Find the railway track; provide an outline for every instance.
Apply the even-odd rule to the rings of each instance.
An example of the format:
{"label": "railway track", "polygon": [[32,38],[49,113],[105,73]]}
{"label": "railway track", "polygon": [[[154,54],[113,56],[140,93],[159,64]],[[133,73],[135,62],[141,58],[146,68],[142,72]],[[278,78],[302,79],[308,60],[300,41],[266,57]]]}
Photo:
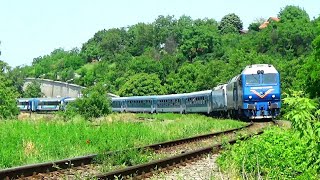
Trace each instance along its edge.
{"label": "railway track", "polygon": [[[142,164],[121,169],[110,172],[104,174],[94,175],[99,179],[113,179],[117,177],[121,178],[130,176],[139,177],[146,177],[155,172],[172,168],[180,164],[199,158],[203,154],[214,152],[218,152],[222,148],[222,144],[206,145],[209,139],[229,135],[234,138],[228,142],[231,144],[236,143],[235,132],[251,128],[257,128],[257,123],[251,123],[243,127],[214,133],[212,133],[198,136],[159,143],[137,148],[134,150],[151,150],[160,153],[167,154],[166,158],[149,162],[149,163]],[[0,170],[0,179],[14,179],[18,178],[35,179],[42,179],[48,177],[55,178],[63,176],[64,169],[70,168],[72,169],[76,168],[85,171],[90,170],[90,164],[94,163],[95,158],[99,155],[93,153],[92,155],[60,160],[59,161],[43,163]],[[123,151],[114,151],[105,153],[106,156],[111,156],[116,153],[120,153]],[[191,149],[188,147],[195,147],[195,146],[203,148],[195,148],[196,150]],[[61,173],[55,173],[58,169]],[[201,147],[199,144],[200,140],[202,142]],[[256,133],[262,133],[262,130],[261,130]],[[185,145],[190,143],[190,146]],[[97,174],[97,172],[93,173]]]}

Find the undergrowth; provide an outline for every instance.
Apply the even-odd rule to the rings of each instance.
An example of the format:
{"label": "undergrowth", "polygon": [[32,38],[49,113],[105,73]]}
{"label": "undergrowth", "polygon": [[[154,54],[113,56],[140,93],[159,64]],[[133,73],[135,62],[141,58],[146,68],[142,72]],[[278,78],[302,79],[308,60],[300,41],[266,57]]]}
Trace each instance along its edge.
{"label": "undergrowth", "polygon": [[[66,158],[94,153],[126,149],[185,137],[239,127],[246,124],[238,121],[224,120],[219,120],[199,115],[169,115],[174,118],[169,120],[164,119],[146,120],[128,120],[123,121],[119,120],[109,120],[108,118],[89,121],[82,119],[78,119],[70,120],[66,122],[62,120],[38,120],[34,121],[26,120],[21,121],[17,120],[8,120],[0,122],[0,169],[15,166],[34,163],[56,160]],[[131,163],[138,162],[138,159],[131,162],[126,159],[125,163]],[[113,114],[112,117],[118,116]],[[119,116],[124,117],[120,113]]]}
{"label": "undergrowth", "polygon": [[[229,146],[227,151],[223,152],[217,161],[223,171],[230,175],[230,172],[233,177],[245,179],[320,179],[320,128],[318,104],[314,101],[308,98],[302,97],[302,92],[292,92],[291,96],[285,97],[284,102],[287,106],[288,111],[284,118],[292,122],[292,129],[287,130],[277,127],[268,130],[262,135],[243,142],[239,142],[232,146]],[[233,172],[229,170],[233,168]]]}

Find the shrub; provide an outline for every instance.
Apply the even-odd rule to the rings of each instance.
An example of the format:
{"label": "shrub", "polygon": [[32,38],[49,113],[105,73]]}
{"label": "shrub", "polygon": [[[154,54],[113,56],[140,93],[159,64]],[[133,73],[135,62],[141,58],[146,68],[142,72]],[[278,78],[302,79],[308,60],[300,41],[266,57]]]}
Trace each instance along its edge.
{"label": "shrub", "polygon": [[19,112],[19,110],[17,106],[16,99],[18,97],[18,93],[17,92],[12,85],[12,82],[9,80],[0,72],[0,118],[3,119],[10,118],[17,115]]}
{"label": "shrub", "polygon": [[79,98],[67,105],[66,110],[64,113],[64,116],[67,117],[73,116],[77,114],[79,114],[84,117],[87,118],[93,118],[102,116],[111,113],[111,101],[109,97],[108,99],[106,92],[107,92],[105,87],[101,84],[97,84],[97,85],[84,89],[82,98]]}
{"label": "shrub", "polygon": [[33,83],[28,84],[25,90],[24,91],[23,96],[27,98],[31,98],[42,97],[43,95],[43,93],[41,91],[40,83],[39,83],[35,81],[31,82]]}

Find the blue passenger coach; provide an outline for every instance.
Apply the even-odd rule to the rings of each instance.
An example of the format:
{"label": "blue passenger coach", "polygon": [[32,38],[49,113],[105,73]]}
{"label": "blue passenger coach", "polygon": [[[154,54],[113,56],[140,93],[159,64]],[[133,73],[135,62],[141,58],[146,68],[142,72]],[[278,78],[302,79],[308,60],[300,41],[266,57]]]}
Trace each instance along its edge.
{"label": "blue passenger coach", "polygon": [[35,101],[36,107],[36,111],[57,111],[63,109],[64,103],[64,101],[68,98],[66,97],[62,97],[60,98],[36,98]]}
{"label": "blue passenger coach", "polygon": [[36,109],[36,107],[34,103],[34,98],[18,98],[17,101],[17,105],[20,111],[35,111]]}

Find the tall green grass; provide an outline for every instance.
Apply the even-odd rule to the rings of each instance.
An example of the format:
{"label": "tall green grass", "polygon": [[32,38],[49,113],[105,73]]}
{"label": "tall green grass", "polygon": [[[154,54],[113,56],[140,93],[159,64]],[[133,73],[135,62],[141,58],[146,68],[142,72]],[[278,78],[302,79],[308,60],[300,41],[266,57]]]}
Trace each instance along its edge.
{"label": "tall green grass", "polygon": [[21,165],[60,159],[93,153],[115,150],[119,150],[134,147],[180,138],[216,131],[238,127],[245,125],[242,122],[229,120],[219,120],[199,115],[184,115],[172,114],[166,115],[160,114],[152,117],[156,118],[151,121],[99,121],[98,126],[96,122],[90,122],[82,120],[74,120],[69,122],[57,121],[30,121],[8,120],[0,122],[0,169]]}

